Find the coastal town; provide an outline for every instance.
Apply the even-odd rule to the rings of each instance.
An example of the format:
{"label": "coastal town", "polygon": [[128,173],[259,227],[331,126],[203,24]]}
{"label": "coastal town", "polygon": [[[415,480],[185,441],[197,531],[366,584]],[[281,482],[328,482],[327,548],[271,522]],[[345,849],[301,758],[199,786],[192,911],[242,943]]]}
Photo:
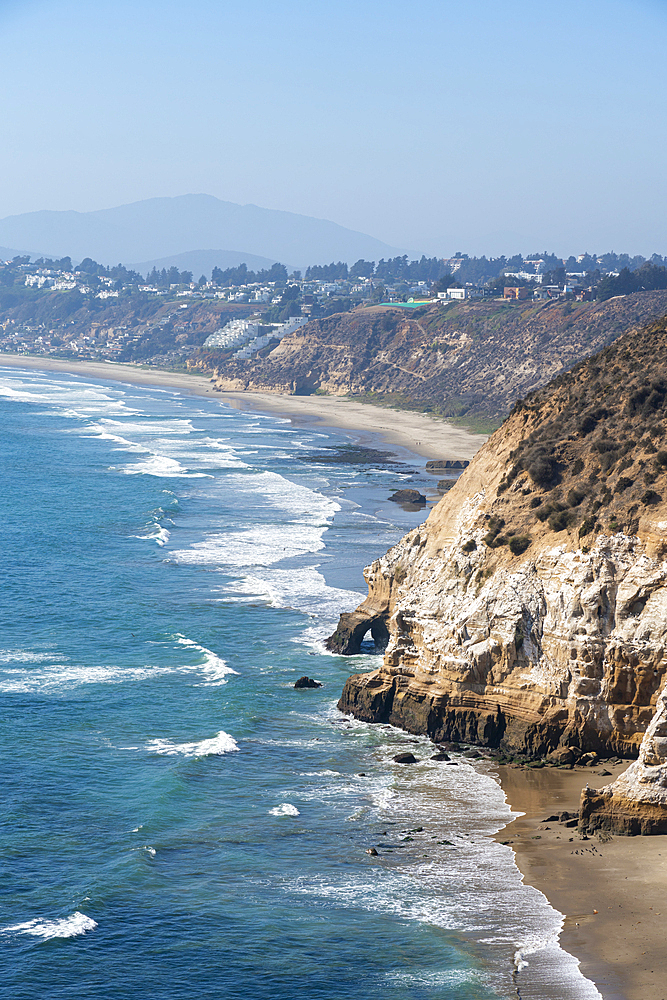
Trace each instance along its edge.
{"label": "coastal town", "polygon": [[564,260],[550,255],[488,259],[459,254],[449,258],[425,258],[409,262],[407,256],[377,262],[361,260],[350,266],[341,262],[308,267],[303,274],[279,264],[255,273],[242,264],[224,271],[214,266],[210,278],[172,267],[142,275],[123,266],[107,267],[87,258],[75,265],[69,257],[56,260],[18,256],[0,264],[0,350],[13,353],[141,363],[170,367],[185,366],[194,353],[213,350],[244,361],[271,350],[287,334],[309,321],[359,308],[382,305],[408,309],[437,304],[443,308],[455,302],[493,300],[509,302],[592,301],[643,290],[667,288],[667,270],[662,256],[646,258],[612,254],[597,256],[582,254]]}

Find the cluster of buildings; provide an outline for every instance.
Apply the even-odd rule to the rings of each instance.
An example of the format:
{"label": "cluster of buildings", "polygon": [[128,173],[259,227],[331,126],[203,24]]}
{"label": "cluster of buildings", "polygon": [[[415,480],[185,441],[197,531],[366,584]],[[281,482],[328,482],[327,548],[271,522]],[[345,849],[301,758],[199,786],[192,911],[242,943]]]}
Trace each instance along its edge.
{"label": "cluster of buildings", "polygon": [[273,341],[279,341],[286,335],[308,322],[308,317],[291,317],[283,323],[263,325],[258,319],[238,319],[230,321],[221,329],[208,336],[203,345],[203,349],[212,349],[228,351],[237,346],[238,350],[232,355],[236,359],[247,359]]}
{"label": "cluster of buildings", "polygon": [[62,270],[27,264],[18,265],[18,269],[27,271],[24,280],[24,286],[53,291],[68,291],[76,289],[83,294],[92,294],[101,299],[119,297],[119,289],[114,287],[119,283],[112,278],[102,275],[95,276],[95,289],[91,287],[90,276],[82,272]]}
{"label": "cluster of buildings", "polygon": [[[237,360],[247,359],[313,318],[360,305],[380,302],[412,305],[437,301],[442,303],[498,297],[508,300],[546,300],[567,297],[585,301],[596,297],[596,287],[585,287],[591,279],[591,269],[599,265],[599,274],[618,275],[606,269],[617,260],[605,261],[585,255],[560,262],[556,258],[512,259],[521,269],[503,272],[491,281],[466,281],[466,254],[440,260],[462,287],[445,288],[430,280],[389,280],[353,275],[328,280],[292,275],[287,282],[257,281],[221,287],[211,281],[182,281],[164,286],[155,284],[124,268],[105,269],[94,264],[89,271],[76,269],[69,260],[30,262],[27,256],[0,264],[2,288],[23,286],[25,303],[35,303],[35,293],[77,292],[92,299],[122,299],[115,323],[130,315],[129,325],[111,326],[111,315],[99,322],[91,316],[84,325],[68,318],[42,322],[17,318],[22,312],[8,309],[0,318],[0,350],[47,354],[65,352],[84,358],[118,359],[135,358],[150,361],[143,351],[147,339],[155,343],[154,364],[183,363],[202,343],[201,323],[187,323],[181,309],[193,314],[200,300],[218,300],[229,304],[225,309],[213,308],[202,330],[210,330],[222,311],[232,320],[207,337],[202,348],[230,352]],[[153,310],[132,307],[137,296],[161,298]],[[46,312],[25,308],[21,315],[46,316]],[[81,311],[73,304],[66,315],[73,316]],[[278,323],[291,311],[299,314]],[[190,278],[189,272],[181,272],[182,279]]]}

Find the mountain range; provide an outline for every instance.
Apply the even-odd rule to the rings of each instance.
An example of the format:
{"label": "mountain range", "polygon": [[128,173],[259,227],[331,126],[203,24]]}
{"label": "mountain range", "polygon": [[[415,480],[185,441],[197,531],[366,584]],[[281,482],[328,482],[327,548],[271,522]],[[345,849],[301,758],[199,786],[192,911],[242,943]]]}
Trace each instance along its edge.
{"label": "mountain range", "polygon": [[277,261],[298,267],[341,260],[350,264],[361,258],[373,260],[395,256],[404,252],[370,236],[351,230],[332,222],[289,212],[227,202],[206,194],[191,194],[170,198],[154,198],[100,211],[40,211],[5,217],[0,222],[0,246],[22,248],[20,252],[57,257],[68,255],[76,261],[89,257],[109,266],[121,262],[142,271],[151,265],[169,266],[167,260],[193,253],[196,259],[188,269],[208,271],[214,266],[230,266],[259,257],[271,263]]}

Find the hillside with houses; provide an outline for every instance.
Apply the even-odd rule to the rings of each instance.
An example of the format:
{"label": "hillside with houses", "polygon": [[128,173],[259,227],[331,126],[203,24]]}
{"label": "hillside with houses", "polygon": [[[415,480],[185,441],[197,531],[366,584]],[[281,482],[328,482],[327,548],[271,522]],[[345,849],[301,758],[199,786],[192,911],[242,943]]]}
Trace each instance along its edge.
{"label": "hillside with houses", "polygon": [[221,388],[350,394],[381,404],[421,409],[472,423],[494,424],[505,414],[514,400],[633,328],[667,313],[667,270],[663,259],[611,254],[562,259],[549,255],[488,259],[459,254],[451,258],[394,259],[310,266],[302,274],[277,263],[255,272],[244,263],[196,277],[174,266],[142,274],[123,265],[105,266],[87,258],[75,265],[69,257],[53,260],[25,255],[0,263],[0,352],[145,364],[177,370],[196,370],[214,375]]}

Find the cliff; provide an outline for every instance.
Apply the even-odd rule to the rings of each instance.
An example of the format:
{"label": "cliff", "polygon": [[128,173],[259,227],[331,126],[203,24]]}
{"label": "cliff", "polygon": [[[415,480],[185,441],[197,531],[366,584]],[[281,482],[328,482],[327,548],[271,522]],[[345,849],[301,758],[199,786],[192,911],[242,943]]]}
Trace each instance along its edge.
{"label": "cliff", "polygon": [[667,313],[667,292],[637,292],[602,302],[534,302],[464,301],[409,310],[392,307],[363,308],[311,322],[285,338],[267,356],[247,361],[217,360],[213,353],[191,363],[214,369],[218,389],[249,390],[307,394],[317,391],[335,395],[353,394],[372,401],[427,410],[445,416],[463,416],[497,422],[506,415],[514,401],[631,330]]}
{"label": "cliff", "polygon": [[637,759],[614,785],[584,794],[581,825],[630,832],[667,831],[667,584],[667,451],[662,449],[667,401],[667,325],[662,321],[621,339],[519,403],[426,521],[365,571],[370,595],[351,617],[343,616],[329,648],[350,652],[373,622],[377,633],[386,628],[386,650],[381,668],[349,678],[338,707],[364,720],[387,722],[433,738],[466,741],[557,761],[566,747]]}

